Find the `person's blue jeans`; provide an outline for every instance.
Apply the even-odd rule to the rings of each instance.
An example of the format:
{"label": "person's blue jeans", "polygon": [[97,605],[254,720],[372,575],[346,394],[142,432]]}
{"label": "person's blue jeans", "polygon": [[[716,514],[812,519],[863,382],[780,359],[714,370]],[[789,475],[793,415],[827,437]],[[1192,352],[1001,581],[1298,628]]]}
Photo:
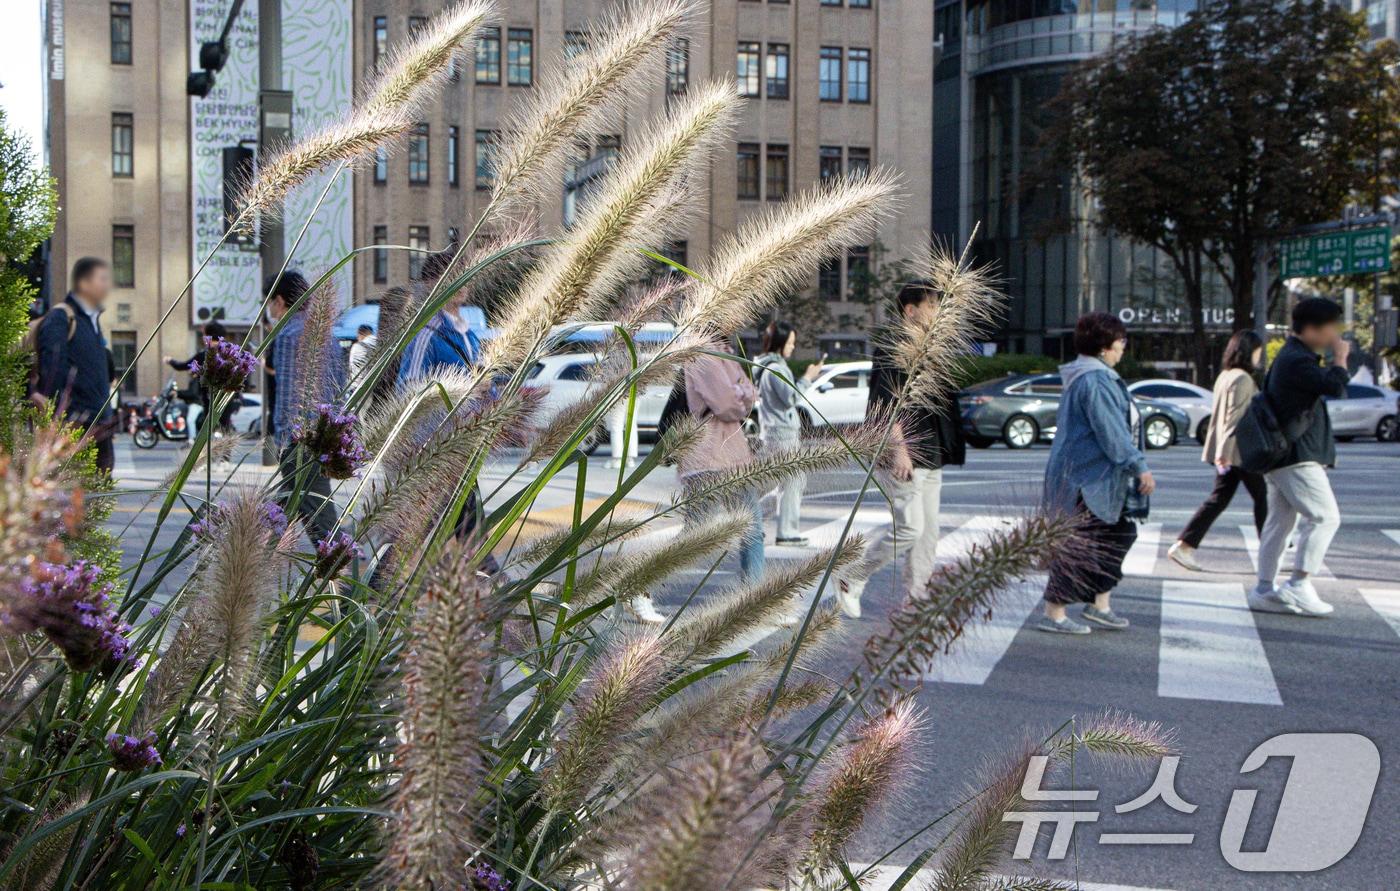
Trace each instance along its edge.
{"label": "person's blue jeans", "polygon": [[[739,540],[739,577],[742,582],[749,582],[761,577],[765,568],[764,522],[759,493],[750,492],[730,503],[735,510],[749,511],[753,518],[752,523]],[[695,506],[687,504],[683,509],[683,517],[687,524],[700,520],[712,512],[719,509],[720,505]],[[696,474],[687,485],[696,484],[701,474]]]}

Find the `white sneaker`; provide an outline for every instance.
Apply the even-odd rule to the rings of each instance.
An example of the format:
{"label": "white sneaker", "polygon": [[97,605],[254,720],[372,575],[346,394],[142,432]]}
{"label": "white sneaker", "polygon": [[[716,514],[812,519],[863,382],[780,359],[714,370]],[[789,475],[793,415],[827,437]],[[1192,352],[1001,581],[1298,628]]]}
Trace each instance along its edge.
{"label": "white sneaker", "polygon": [[837,578],[836,599],[840,608],[845,615],[853,619],[861,618],[861,598],[866,581],[843,578]]}
{"label": "white sneaker", "polygon": [[1184,568],[1196,572],[1204,572],[1204,567],[1196,560],[1195,549],[1178,540],[1170,546],[1168,553],[1169,558]]}
{"label": "white sneaker", "polygon": [[631,616],[637,621],[644,624],[663,624],[666,620],[664,615],[657,611],[650,595],[639,595],[625,602],[626,607]]}
{"label": "white sneaker", "polygon": [[1297,581],[1289,581],[1277,588],[1277,597],[1279,601],[1293,608],[1294,611],[1300,614],[1314,617],[1328,615],[1334,611],[1334,606],[1322,600],[1309,579],[1304,579]]}
{"label": "white sneaker", "polygon": [[1247,596],[1247,603],[1250,610],[1263,612],[1294,614],[1299,614],[1299,610],[1293,605],[1284,603],[1278,596],[1278,589],[1271,584],[1267,588],[1260,586],[1250,591]]}

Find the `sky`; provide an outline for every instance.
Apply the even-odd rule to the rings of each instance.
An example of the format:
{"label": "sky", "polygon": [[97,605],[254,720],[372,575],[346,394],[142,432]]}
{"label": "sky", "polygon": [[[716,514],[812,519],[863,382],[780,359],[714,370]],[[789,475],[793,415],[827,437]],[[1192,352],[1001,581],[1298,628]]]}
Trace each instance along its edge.
{"label": "sky", "polygon": [[6,14],[6,27],[0,28],[0,98],[10,127],[19,130],[29,136],[32,148],[37,160],[42,160],[43,108],[42,97],[43,64],[41,0],[18,0],[15,11],[18,15]]}

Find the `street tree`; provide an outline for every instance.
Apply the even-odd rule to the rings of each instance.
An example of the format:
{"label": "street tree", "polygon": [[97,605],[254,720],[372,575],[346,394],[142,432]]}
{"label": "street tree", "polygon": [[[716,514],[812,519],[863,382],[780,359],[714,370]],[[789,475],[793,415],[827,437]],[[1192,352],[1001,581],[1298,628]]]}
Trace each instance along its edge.
{"label": "street tree", "polygon": [[1091,216],[1104,228],[1157,248],[1180,275],[1201,369],[1210,363],[1203,319],[1203,285],[1211,267],[1218,271],[1230,292],[1236,328],[1252,327],[1256,248],[1297,227],[1337,217],[1348,203],[1374,204],[1394,190],[1400,160],[1400,88],[1388,72],[1400,58],[1393,42],[1369,47],[1360,19],[1323,0],[1206,0],[1179,27],[1155,29],[1123,40],[1115,49],[1075,70],[1067,79],[1056,102],[1059,112],[1047,135],[1046,156],[1053,164],[1075,168],[1092,203]]}
{"label": "street tree", "polygon": [[37,165],[28,138],[9,127],[4,108],[0,108],[0,346],[0,436],[8,445],[14,427],[16,407],[21,403],[29,358],[15,349],[27,328],[30,307],[36,292],[29,279],[28,262],[32,254],[52,231],[57,204],[56,193],[49,172]]}

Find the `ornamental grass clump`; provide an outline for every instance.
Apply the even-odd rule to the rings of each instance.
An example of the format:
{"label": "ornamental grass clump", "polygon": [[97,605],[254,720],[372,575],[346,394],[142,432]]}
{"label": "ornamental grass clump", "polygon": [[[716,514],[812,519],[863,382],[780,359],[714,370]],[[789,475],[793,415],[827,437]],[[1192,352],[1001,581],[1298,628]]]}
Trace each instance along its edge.
{"label": "ornamental grass clump", "polygon": [[[575,150],[647,88],[704,8],[690,0],[621,5],[590,32],[591,48],[544,77],[497,148],[494,191],[437,278],[385,294],[378,343],[348,388],[333,334],[341,304],[327,267],[272,332],[298,321],[302,354],[288,406],[295,421],[279,478],[259,483],[215,460],[233,456],[204,431],[148,499],[144,542],[128,531],[123,565],[87,557],[105,493],[84,491],[75,431],[37,426],[0,465],[0,888],[326,888],[703,891],[845,887],[868,878],[849,863],[872,819],[909,787],[920,739],[948,710],[915,680],[962,643],[962,633],[1056,555],[1073,555],[1074,521],[1032,514],[991,535],[876,622],[854,625],[829,604],[836,574],[862,571],[862,540],[847,530],[801,560],[774,559],[753,578],[717,583],[752,524],[751,498],[801,473],[854,472],[873,496],[897,412],[805,440],[661,494],[647,485],[708,442],[704,422],[685,416],[669,426],[653,449],[603,475],[583,454],[616,416],[635,427],[637,401],[814,280],[820,263],[869,243],[899,197],[899,176],[885,169],[838,179],[766,208],[662,286],[636,281],[685,218],[743,107],[730,80],[697,85],[629,140],[569,229],[544,228],[528,212]],[[389,58],[341,120],[268,156],[242,198],[243,226],[320,169],[334,176],[392,145],[497,17],[490,3],[454,2]],[[986,271],[937,250],[917,262],[944,300],[934,321],[900,330],[894,352],[909,374],[905,407],[935,391],[1002,301]],[[1005,862],[1001,813],[1016,803],[1005,776],[1030,756],[1024,746],[965,795],[957,830],[918,855],[939,870],[938,888],[985,889]],[[476,363],[397,379],[401,356],[443,309],[488,295],[495,332]],[[1077,749],[1137,762],[1171,750],[1157,729],[1116,716],[1079,723],[1033,749],[1061,762]],[[565,353],[577,328],[602,329],[586,396],[539,422],[544,398],[530,376],[539,361]],[[268,346],[213,344],[200,375],[226,397]]]}

